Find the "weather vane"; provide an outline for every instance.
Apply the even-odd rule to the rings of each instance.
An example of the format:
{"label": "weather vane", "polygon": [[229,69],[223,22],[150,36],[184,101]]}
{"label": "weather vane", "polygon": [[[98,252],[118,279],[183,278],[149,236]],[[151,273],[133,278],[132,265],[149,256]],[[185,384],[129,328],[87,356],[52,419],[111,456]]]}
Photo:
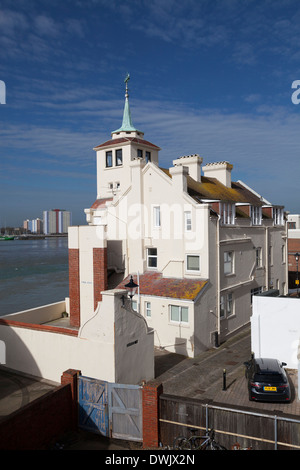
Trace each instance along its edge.
{"label": "weather vane", "polygon": [[124,81],[126,84],[125,96],[127,99],[129,95],[128,94],[128,82],[130,78],[130,74],[128,72]]}

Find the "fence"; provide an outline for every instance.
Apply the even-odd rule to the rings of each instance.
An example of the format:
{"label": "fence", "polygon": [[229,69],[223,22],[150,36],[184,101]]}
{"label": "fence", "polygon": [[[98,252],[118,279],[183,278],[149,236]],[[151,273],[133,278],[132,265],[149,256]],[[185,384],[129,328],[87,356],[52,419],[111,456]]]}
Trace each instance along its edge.
{"label": "fence", "polygon": [[201,436],[208,428],[214,428],[217,441],[229,450],[237,443],[242,447],[250,447],[254,450],[300,450],[300,420],[291,417],[257,413],[243,409],[230,408],[204,403],[199,400],[161,394],[160,399],[160,437],[162,444],[172,446],[175,437],[179,435],[190,436],[189,428],[198,429]]}

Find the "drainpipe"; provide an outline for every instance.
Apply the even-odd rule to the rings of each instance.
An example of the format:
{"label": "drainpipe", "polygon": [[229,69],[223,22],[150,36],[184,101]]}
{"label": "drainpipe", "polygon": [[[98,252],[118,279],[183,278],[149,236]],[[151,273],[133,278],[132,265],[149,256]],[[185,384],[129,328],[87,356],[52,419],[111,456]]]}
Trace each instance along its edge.
{"label": "drainpipe", "polygon": [[267,291],[269,287],[269,254],[268,237],[268,227],[266,227],[265,230],[266,234],[265,247],[266,252],[265,255],[265,260],[266,272],[265,270],[266,276],[265,282],[266,288]]}
{"label": "drainpipe", "polygon": [[217,230],[217,245],[216,256],[217,256],[216,260],[217,280],[217,310],[217,329],[218,339],[219,337],[221,332],[220,321],[220,218],[221,218],[219,214],[218,213]]}

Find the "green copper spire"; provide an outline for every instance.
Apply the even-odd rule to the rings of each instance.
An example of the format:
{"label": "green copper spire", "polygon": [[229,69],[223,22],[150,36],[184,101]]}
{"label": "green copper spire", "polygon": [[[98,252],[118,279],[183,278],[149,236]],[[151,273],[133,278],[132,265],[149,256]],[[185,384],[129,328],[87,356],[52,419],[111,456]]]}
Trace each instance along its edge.
{"label": "green copper spire", "polygon": [[130,78],[131,77],[128,73],[124,81],[126,83],[125,98],[125,103],[123,115],[123,119],[121,128],[120,128],[115,131],[112,132],[114,133],[124,131],[126,132],[135,131],[139,132],[133,125],[131,117],[131,114],[129,105],[128,82]]}

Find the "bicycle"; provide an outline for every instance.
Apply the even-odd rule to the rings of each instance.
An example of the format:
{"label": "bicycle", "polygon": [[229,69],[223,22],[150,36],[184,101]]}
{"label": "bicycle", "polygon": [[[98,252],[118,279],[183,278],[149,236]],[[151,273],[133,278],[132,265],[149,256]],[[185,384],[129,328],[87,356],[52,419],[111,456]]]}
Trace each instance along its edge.
{"label": "bicycle", "polygon": [[173,449],[178,450],[226,450],[225,446],[222,446],[215,441],[215,431],[212,429],[208,431],[206,435],[194,435],[198,430],[189,427],[189,432],[193,433],[190,437],[180,436],[176,437],[173,445]]}

